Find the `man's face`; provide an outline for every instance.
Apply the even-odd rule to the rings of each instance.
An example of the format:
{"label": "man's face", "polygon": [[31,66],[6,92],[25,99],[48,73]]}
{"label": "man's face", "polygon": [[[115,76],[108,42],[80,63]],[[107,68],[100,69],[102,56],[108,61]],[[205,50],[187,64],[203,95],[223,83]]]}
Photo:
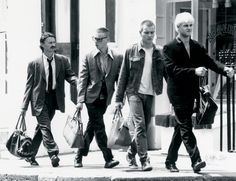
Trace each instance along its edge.
{"label": "man's face", "polygon": [[95,46],[100,50],[106,48],[107,46],[108,41],[108,37],[107,37],[106,33],[101,32],[97,32],[93,37],[94,43],[95,41]]}
{"label": "man's face", "polygon": [[45,42],[40,45],[43,47],[45,53],[54,53],[56,49],[56,41],[54,37],[49,37],[44,41]]}
{"label": "man's face", "polygon": [[140,32],[141,38],[144,43],[152,43],[155,35],[155,26],[149,26],[143,25],[143,27],[141,31]]}
{"label": "man's face", "polygon": [[179,34],[184,37],[191,37],[193,25],[192,22],[185,22],[187,23],[183,23],[179,25],[178,30]]}

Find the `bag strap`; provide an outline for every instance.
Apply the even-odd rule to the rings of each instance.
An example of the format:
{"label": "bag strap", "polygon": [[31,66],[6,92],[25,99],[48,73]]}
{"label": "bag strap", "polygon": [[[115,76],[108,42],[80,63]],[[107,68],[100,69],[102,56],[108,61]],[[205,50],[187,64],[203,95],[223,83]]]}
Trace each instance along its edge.
{"label": "bag strap", "polygon": [[206,72],[205,76],[200,76],[199,79],[199,85],[200,87],[203,86],[207,85],[207,82],[208,72]]}
{"label": "bag strap", "polygon": [[121,109],[117,108],[114,113],[113,117],[113,121],[117,116],[122,117],[123,117],[123,115]]}
{"label": "bag strap", "polygon": [[73,118],[77,117],[78,112],[77,108],[73,116]]}
{"label": "bag strap", "polygon": [[26,129],[25,116],[22,114],[20,114],[18,118],[18,119],[15,129],[18,130],[22,130],[23,132],[27,130]]}
{"label": "bag strap", "polygon": [[82,123],[81,116],[81,111],[77,109],[74,114],[73,117],[73,119],[79,121],[77,122]]}

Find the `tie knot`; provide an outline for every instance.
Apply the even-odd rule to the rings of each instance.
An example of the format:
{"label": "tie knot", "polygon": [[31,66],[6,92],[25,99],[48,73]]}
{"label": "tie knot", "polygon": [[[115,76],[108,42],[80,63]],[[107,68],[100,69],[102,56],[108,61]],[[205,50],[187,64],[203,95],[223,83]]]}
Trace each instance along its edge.
{"label": "tie knot", "polygon": [[50,64],[52,62],[53,58],[49,59],[47,57],[47,60]]}

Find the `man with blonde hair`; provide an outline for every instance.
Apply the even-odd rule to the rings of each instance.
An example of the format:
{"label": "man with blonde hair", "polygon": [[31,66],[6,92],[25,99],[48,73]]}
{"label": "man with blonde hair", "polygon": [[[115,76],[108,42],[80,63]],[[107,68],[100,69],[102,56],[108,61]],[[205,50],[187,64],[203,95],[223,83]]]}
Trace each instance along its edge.
{"label": "man with blonde hair", "polygon": [[164,46],[163,50],[168,77],[167,86],[167,91],[169,99],[174,108],[177,124],[175,127],[174,133],[168,150],[168,153],[165,164],[167,169],[171,172],[177,172],[179,171],[175,163],[178,157],[178,151],[182,142],[183,142],[190,157],[192,167],[194,172],[198,172],[207,165],[201,158],[196,139],[192,130],[192,117],[195,99],[199,99],[199,77],[205,76],[208,68],[220,74],[230,77],[234,76],[234,69],[225,66],[219,62],[213,60],[206,52],[205,48],[196,41],[191,39],[192,30],[194,22],[193,16],[187,12],[183,13],[177,14],[175,21],[175,28],[178,34],[176,38]]}

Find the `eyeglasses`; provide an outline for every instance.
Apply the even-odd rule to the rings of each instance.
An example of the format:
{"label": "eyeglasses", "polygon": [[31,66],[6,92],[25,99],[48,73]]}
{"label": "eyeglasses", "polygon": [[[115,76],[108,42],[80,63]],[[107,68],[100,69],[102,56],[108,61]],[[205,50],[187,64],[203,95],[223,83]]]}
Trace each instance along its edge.
{"label": "eyeglasses", "polygon": [[108,37],[104,37],[98,38],[93,36],[93,38],[92,36],[93,41],[100,42],[104,41],[102,40]]}

